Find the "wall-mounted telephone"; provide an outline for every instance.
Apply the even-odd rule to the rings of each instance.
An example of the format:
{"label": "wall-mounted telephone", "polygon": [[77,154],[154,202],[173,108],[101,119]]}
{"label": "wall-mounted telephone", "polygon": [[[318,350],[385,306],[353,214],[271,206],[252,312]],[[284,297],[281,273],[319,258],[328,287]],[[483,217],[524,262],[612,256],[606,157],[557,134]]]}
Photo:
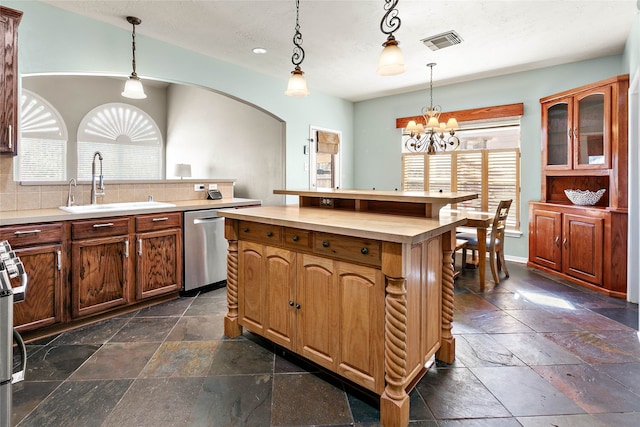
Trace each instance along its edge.
{"label": "wall-mounted telephone", "polygon": [[207,199],[210,200],[218,200],[223,198],[223,197],[220,191],[216,189],[212,189],[207,191]]}

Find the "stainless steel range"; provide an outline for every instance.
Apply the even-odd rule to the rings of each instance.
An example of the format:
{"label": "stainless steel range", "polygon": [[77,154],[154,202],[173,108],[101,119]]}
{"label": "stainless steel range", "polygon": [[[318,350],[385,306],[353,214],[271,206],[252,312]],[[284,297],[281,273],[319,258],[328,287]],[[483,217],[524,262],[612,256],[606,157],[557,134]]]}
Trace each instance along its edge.
{"label": "stainless steel range", "polygon": [[[12,384],[23,380],[26,367],[26,348],[22,339],[13,326],[13,308],[14,300],[20,300],[24,298],[27,285],[27,275],[22,264],[7,241],[1,241],[0,246],[0,426],[11,426],[12,396]],[[14,339],[18,346],[21,358],[20,371],[14,373],[13,359],[13,345]],[[20,285],[12,288],[11,279],[20,277]]]}

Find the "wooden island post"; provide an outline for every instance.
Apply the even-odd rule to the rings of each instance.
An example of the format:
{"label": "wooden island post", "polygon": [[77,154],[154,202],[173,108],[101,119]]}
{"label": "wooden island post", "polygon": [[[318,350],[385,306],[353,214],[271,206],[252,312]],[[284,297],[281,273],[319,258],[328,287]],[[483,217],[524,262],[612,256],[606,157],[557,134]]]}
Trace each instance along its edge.
{"label": "wooden island post", "polygon": [[231,338],[240,336],[244,327],[380,396],[381,424],[386,427],[407,426],[409,421],[409,392],[426,372],[434,358],[451,364],[455,357],[455,341],[451,332],[453,316],[453,277],[452,250],[455,239],[455,227],[465,224],[465,217],[454,215],[438,218],[439,209],[444,205],[477,198],[475,193],[447,193],[345,190],[311,191],[275,190],[276,194],[298,195],[299,205],[261,207],[220,211],[225,218],[225,236],[229,243],[227,265],[227,293],[228,311],[224,321],[225,335]]}

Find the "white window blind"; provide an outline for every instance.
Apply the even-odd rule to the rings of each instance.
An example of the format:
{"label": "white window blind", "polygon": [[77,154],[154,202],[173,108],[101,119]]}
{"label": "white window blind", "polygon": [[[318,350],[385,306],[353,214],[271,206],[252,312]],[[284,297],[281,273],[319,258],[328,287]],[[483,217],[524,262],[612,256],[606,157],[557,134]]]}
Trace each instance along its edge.
{"label": "white window blind", "polygon": [[141,110],[134,106],[122,103],[111,103],[102,105],[89,112],[83,119],[78,129],[78,166],[77,175],[80,180],[91,180],[91,167],[94,154],[98,150],[103,156],[103,174],[106,180],[135,180],[162,179],[162,163],[163,143],[161,134],[158,127],[151,117]]}
{"label": "white window blind", "polygon": [[24,182],[35,181],[66,181],[66,162],[68,133],[64,122],[58,111],[45,99],[26,89],[22,89],[20,116],[20,131],[21,135],[19,153],[15,160],[15,180]]}

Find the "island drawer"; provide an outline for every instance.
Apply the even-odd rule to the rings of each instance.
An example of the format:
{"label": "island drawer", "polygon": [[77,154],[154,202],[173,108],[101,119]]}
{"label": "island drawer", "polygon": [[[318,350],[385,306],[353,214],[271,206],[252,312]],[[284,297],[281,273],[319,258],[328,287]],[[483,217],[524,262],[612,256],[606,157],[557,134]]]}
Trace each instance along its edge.
{"label": "island drawer", "polygon": [[138,232],[142,232],[173,228],[180,228],[182,225],[182,218],[179,212],[173,213],[162,213],[146,215],[140,215],[135,218],[136,230]]}
{"label": "island drawer", "polygon": [[0,228],[0,241],[7,240],[12,247],[16,248],[34,245],[36,244],[57,243],[63,240],[63,223],[49,223],[47,224],[36,224],[17,226],[6,227]]}
{"label": "island drawer", "polygon": [[249,240],[262,243],[277,245],[282,245],[282,227],[274,225],[245,221],[240,221],[238,231],[240,240]]}
{"label": "island drawer", "polygon": [[308,231],[299,229],[291,228],[284,228],[284,246],[290,249],[310,250],[311,244],[311,233]]}
{"label": "island drawer", "polygon": [[72,239],[74,240],[122,235],[128,234],[129,230],[129,218],[104,218],[99,220],[78,221],[74,221],[71,226]]}
{"label": "island drawer", "polygon": [[368,264],[377,266],[381,266],[381,242],[364,238],[352,237],[323,233],[316,233],[314,237],[313,250],[317,254],[330,256],[336,258]]}

